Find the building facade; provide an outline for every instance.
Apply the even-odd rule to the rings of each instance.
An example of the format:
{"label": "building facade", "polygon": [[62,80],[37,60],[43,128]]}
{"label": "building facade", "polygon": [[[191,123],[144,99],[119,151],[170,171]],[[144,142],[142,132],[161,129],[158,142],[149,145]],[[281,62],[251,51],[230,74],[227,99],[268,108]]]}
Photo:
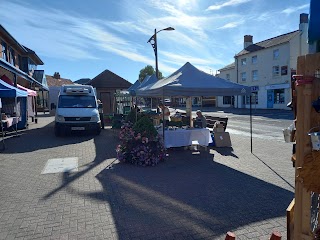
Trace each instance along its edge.
{"label": "building facade", "polygon": [[[308,14],[300,14],[300,19],[299,30],[294,31],[253,44],[253,36],[249,35],[244,35],[244,49],[235,55],[235,62],[219,70],[219,77],[227,79],[229,75],[231,81],[247,86],[251,86],[252,92],[252,103],[254,107],[262,109],[288,109],[287,105],[291,100],[291,76],[296,73],[297,57],[308,53],[308,45],[307,41],[308,35]],[[250,96],[244,97],[234,96],[234,98],[228,99],[225,97],[218,97],[218,106],[221,107],[233,106],[237,108],[249,108],[250,104]]]}
{"label": "building facade", "polygon": [[0,24],[0,78],[8,83],[17,87],[17,85],[30,89],[38,91],[38,97],[39,101],[37,101],[39,107],[44,107],[45,103],[44,95],[44,91],[48,91],[48,88],[43,70],[37,70],[37,66],[45,64],[42,61],[34,51],[22,45]]}

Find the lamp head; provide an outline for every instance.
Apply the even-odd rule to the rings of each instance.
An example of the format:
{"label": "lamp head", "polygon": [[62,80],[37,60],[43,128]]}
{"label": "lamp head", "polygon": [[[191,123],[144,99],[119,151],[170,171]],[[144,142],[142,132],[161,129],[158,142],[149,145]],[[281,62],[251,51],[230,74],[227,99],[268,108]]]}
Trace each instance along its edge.
{"label": "lamp head", "polygon": [[168,31],[175,30],[173,27],[169,27],[164,29],[162,29]]}

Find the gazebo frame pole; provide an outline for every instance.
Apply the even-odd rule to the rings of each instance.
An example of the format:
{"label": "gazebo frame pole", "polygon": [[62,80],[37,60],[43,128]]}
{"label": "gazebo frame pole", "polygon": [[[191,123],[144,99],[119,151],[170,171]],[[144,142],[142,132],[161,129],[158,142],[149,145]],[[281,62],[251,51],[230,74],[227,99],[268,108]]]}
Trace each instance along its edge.
{"label": "gazebo frame pole", "polygon": [[252,130],[252,97],[250,93],[250,129],[251,143],[251,154],[253,151],[253,145]]}

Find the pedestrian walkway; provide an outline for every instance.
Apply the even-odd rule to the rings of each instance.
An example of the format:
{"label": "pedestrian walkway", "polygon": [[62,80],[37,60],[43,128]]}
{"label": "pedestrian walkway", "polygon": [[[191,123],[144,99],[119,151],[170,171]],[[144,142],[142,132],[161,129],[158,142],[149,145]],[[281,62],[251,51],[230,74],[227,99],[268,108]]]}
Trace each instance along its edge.
{"label": "pedestrian walkway", "polygon": [[[180,149],[168,149],[168,158],[157,166],[144,168],[120,163],[116,160],[117,135],[109,128],[104,129],[99,136],[84,134],[74,134],[60,138],[54,137],[52,117],[43,115],[38,117],[38,124],[31,123],[28,130],[24,132],[19,137],[7,139],[7,148],[0,156],[0,239],[224,239],[227,231],[234,231],[238,239],[269,239],[272,231],[279,230],[286,237],[286,209],[293,197],[294,171],[290,160],[291,148],[290,144],[254,138],[253,155],[250,151],[250,138],[238,135],[231,135],[233,148],[214,148],[209,151],[187,151]],[[68,159],[77,159],[78,169],[74,171],[48,174],[42,174],[43,170],[50,159]]]}

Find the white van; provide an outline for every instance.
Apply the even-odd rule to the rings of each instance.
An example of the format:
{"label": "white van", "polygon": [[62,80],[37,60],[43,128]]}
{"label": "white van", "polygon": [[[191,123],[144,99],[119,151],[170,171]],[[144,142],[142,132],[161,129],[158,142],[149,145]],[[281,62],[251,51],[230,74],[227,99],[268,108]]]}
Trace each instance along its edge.
{"label": "white van", "polygon": [[58,99],[57,106],[53,106],[56,108],[55,119],[55,123],[54,130],[56,136],[61,136],[67,131],[94,131],[98,135],[101,131],[101,123],[99,115],[97,100],[95,91],[93,87],[88,85],[63,85],[60,90]]}

